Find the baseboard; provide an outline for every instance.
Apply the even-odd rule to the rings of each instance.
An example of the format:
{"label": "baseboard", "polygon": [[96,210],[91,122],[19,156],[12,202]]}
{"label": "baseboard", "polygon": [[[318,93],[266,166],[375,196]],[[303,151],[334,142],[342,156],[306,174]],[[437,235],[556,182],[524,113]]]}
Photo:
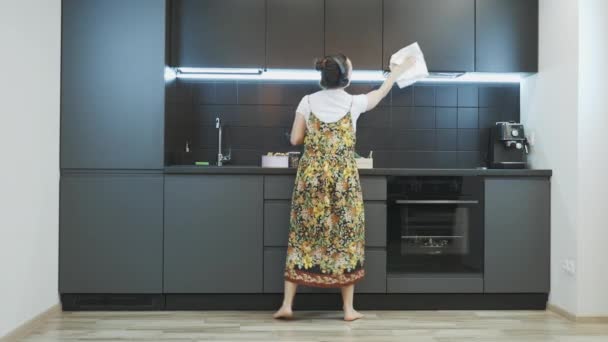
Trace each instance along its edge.
{"label": "baseboard", "polygon": [[569,320],[573,322],[580,323],[608,323],[608,316],[578,316],[559,306],[554,304],[549,303],[547,306],[547,310],[548,310]]}
{"label": "baseboard", "polygon": [[0,342],[9,342],[18,341],[29,335],[51,318],[55,317],[60,315],[62,310],[61,308],[61,304],[57,303],[48,309],[29,320],[13,330],[3,337],[0,337]]}

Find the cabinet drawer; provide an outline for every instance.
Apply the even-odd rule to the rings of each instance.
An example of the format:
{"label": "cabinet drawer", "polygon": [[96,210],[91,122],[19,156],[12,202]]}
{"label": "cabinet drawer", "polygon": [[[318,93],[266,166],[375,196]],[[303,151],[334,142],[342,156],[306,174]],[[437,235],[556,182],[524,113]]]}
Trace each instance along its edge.
{"label": "cabinet drawer", "polygon": [[[386,251],[382,250],[366,250],[366,255],[365,268],[366,274],[364,279],[356,285],[355,290],[358,293],[386,293]],[[267,248],[264,252],[264,285],[263,289],[264,293],[283,293],[284,289],[284,272],[286,256],[286,248]],[[308,293],[338,293],[339,289],[335,289],[316,288],[300,286],[297,292]]]}
{"label": "cabinet drawer", "polygon": [[[268,200],[264,202],[264,246],[281,247],[287,246],[287,240],[290,224],[290,220],[291,200]],[[365,220],[366,246],[371,247],[386,247],[386,203],[382,202],[368,202],[364,202]]]}
{"label": "cabinet drawer", "polygon": [[[281,175],[279,176],[266,176],[264,184],[264,199],[291,199],[295,182],[295,175]],[[386,177],[378,176],[362,176],[360,179],[364,200],[386,200],[387,196],[387,190]]]}
{"label": "cabinet drawer", "polygon": [[282,175],[278,176],[266,176],[264,182],[264,199],[291,199],[295,182],[295,175]]}
{"label": "cabinet drawer", "polygon": [[483,279],[481,274],[469,275],[454,275],[452,276],[444,274],[403,274],[391,275],[389,274],[387,278],[387,292],[390,293],[483,293]]}

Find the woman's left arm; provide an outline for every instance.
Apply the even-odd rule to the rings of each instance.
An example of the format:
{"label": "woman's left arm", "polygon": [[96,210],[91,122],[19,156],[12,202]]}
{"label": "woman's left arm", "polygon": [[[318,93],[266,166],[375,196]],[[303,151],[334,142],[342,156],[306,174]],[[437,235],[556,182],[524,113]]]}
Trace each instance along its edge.
{"label": "woman's left arm", "polygon": [[294,120],[290,137],[290,141],[293,146],[299,145],[303,143],[306,132],[306,123],[303,115],[299,113],[296,113]]}

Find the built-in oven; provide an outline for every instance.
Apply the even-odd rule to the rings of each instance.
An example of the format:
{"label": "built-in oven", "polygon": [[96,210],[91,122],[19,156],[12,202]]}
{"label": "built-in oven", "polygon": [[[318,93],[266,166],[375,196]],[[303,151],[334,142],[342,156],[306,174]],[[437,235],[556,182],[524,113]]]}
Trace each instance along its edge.
{"label": "built-in oven", "polygon": [[389,273],[483,273],[483,180],[478,177],[408,177],[393,176],[388,178],[388,225],[387,264]]}

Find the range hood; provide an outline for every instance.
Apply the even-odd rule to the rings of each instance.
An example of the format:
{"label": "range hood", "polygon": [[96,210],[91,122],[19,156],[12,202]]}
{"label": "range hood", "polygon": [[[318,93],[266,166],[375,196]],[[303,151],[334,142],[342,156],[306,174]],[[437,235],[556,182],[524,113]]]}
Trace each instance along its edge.
{"label": "range hood", "polygon": [[[165,81],[171,81],[175,79],[192,80],[233,80],[256,81],[320,81],[320,73],[314,70],[298,69],[265,69],[255,68],[201,68],[179,67],[175,68],[167,67],[165,70]],[[531,74],[525,73],[486,73],[464,72],[431,72],[428,78],[418,81],[418,83],[518,83]],[[363,82],[371,83],[384,81],[385,77],[385,72],[378,70],[354,70],[351,79],[352,83]]]}

